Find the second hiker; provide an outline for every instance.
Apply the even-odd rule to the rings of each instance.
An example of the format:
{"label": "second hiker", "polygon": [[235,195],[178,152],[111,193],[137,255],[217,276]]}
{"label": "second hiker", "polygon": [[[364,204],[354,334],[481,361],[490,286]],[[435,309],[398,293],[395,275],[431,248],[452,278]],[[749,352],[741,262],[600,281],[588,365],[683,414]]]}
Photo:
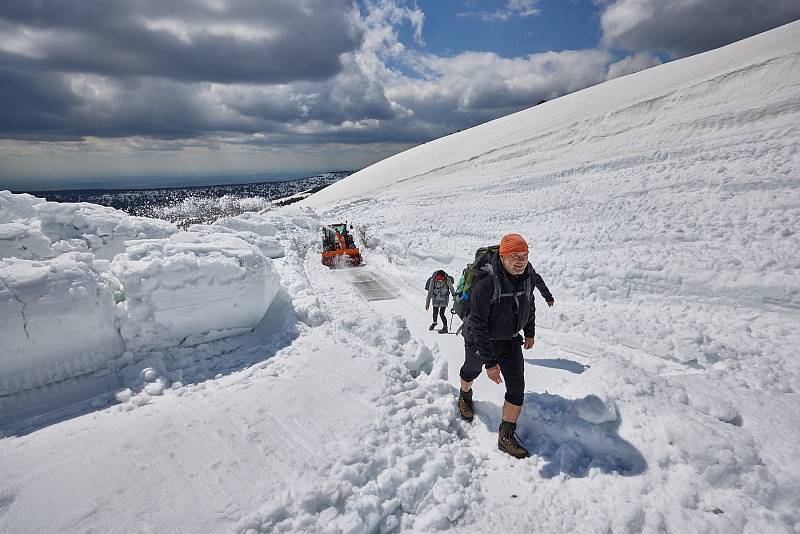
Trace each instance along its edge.
{"label": "second hiker", "polygon": [[448,333],[448,325],[445,313],[449,302],[449,298],[451,294],[455,297],[455,291],[453,285],[453,278],[442,270],[437,270],[428,280],[426,284],[427,293],[425,309],[429,310],[431,303],[433,304],[433,321],[428,330],[433,330],[437,325],[437,315],[441,316],[443,324],[443,328],[437,331],[440,333]]}

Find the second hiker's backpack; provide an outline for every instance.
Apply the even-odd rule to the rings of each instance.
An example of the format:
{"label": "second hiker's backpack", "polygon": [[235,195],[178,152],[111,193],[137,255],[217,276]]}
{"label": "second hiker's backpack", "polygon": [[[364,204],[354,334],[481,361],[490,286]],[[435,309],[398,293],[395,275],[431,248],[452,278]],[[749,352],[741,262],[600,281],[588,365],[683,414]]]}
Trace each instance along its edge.
{"label": "second hiker's backpack", "polygon": [[443,274],[448,281],[449,281],[451,285],[454,281],[453,277],[448,274],[443,270],[438,270],[432,275],[428,278],[425,284],[425,289],[426,291],[430,289],[430,285],[431,283],[434,279],[437,274]]}
{"label": "second hiker's backpack", "polygon": [[466,266],[459,281],[454,304],[453,309],[458,316],[463,320],[469,313],[469,299],[471,290],[478,270],[494,259],[499,252],[499,244],[491,246],[478,248],[475,254],[473,262]]}

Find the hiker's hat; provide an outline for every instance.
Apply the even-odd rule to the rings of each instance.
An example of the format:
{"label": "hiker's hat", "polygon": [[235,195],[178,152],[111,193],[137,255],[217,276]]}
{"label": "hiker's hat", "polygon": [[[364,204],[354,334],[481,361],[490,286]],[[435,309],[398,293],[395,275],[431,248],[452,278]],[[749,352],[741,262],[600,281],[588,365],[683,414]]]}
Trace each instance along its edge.
{"label": "hiker's hat", "polygon": [[524,238],[518,234],[507,234],[502,237],[500,244],[499,251],[500,256],[506,256],[515,253],[521,252],[528,253],[528,245]]}

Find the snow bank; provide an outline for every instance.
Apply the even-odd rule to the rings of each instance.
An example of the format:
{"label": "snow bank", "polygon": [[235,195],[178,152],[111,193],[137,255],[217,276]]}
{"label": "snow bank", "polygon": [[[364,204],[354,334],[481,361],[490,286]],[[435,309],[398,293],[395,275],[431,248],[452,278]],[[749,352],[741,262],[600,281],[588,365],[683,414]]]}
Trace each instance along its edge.
{"label": "snow bank", "polygon": [[72,251],[90,252],[97,259],[109,259],[124,250],[124,241],[132,239],[155,238],[166,237],[176,232],[177,228],[174,224],[161,220],[130,216],[112,208],[86,203],[63,203],[51,202],[26,194],[13,194],[8,191],[0,191],[0,258],[12,257],[30,259],[42,259],[54,257],[61,253]]}
{"label": "snow bank", "polygon": [[83,240],[86,248],[99,258],[110,259],[125,249],[125,240],[147,238],[163,238],[175,232],[177,228],[174,224],[159,220],[130,216],[112,208],[85,203],[66,203],[44,202],[33,206],[41,226],[41,231],[54,242],[61,241]]}
{"label": "snow bank", "polygon": [[165,239],[130,241],[126,243],[126,252],[115,256],[110,270],[124,288],[126,313],[120,318],[120,329],[128,350],[143,350],[178,345],[191,345],[243,332],[252,328],[260,321],[278,290],[278,278],[269,260],[256,247],[233,235],[222,233],[179,232]]}
{"label": "snow bank", "polygon": [[266,215],[259,213],[248,212],[235,217],[227,217],[219,219],[210,225],[221,231],[233,231],[241,238],[258,247],[267,257],[274,258],[282,257],[284,253],[283,248],[275,237],[277,230]]}
{"label": "snow bank", "polygon": [[222,226],[236,230],[245,231],[249,231],[266,236],[274,236],[278,230],[269,222],[268,218],[263,215],[258,213],[248,212],[235,217],[227,217],[219,219],[212,224],[216,226]]}
{"label": "snow bank", "polygon": [[155,219],[134,217],[110,208],[84,203],[55,203],[34,197],[0,191],[0,331],[3,341],[0,357],[0,396],[87,374],[102,368],[114,369],[143,357],[145,352],[176,345],[189,346],[247,331],[259,323],[281,285],[268,256],[276,257],[284,252],[273,236],[276,230],[260,218],[244,216],[219,221],[227,226],[196,226],[196,231],[180,232],[174,224]]}

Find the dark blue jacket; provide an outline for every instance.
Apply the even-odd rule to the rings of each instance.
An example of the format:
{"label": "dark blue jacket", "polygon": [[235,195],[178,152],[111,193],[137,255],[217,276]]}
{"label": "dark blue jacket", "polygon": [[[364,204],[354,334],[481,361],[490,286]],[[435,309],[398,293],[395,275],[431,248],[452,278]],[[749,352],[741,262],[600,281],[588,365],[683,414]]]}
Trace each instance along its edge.
{"label": "dark blue jacket", "polygon": [[[466,319],[463,331],[466,342],[475,349],[488,368],[496,364],[497,357],[493,345],[493,341],[507,341],[515,338],[522,329],[526,337],[533,338],[535,333],[535,302],[533,296],[533,287],[537,288],[548,303],[554,301],[553,297],[542,278],[529,263],[523,273],[517,276],[511,275],[505,270],[497,255],[477,273],[471,290],[470,301],[470,312]],[[497,287],[493,278],[496,272]]]}

